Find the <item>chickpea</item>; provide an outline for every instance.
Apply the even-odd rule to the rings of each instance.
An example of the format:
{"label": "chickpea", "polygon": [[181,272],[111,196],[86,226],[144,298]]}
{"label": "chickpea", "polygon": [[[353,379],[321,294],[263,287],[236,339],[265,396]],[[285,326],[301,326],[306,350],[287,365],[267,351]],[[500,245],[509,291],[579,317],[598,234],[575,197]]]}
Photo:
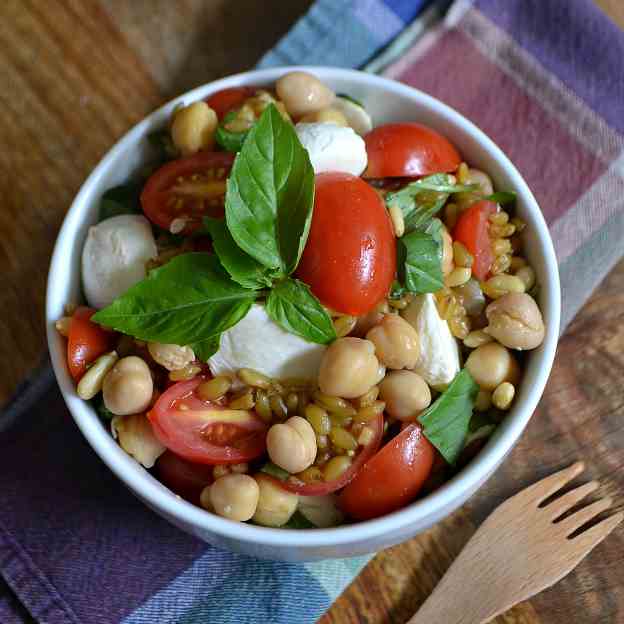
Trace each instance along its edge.
{"label": "chickpea", "polygon": [[254,522],[263,526],[276,527],[284,525],[290,518],[297,509],[298,501],[298,495],[285,490],[275,483],[265,475],[257,474],[255,478],[259,488],[259,498],[255,513],[252,518]]}
{"label": "chickpea", "polygon": [[319,376],[319,387],[324,394],[343,397],[349,399],[358,397],[366,393],[372,386],[376,385],[383,375],[384,369],[375,355],[375,346],[371,341],[352,337],[346,337],[335,340],[325,352],[321,361]]}
{"label": "chickpea", "polygon": [[447,229],[443,227],[441,231],[443,247],[442,264],[442,271],[444,276],[449,275],[454,268],[453,240]]}
{"label": "chickpea", "polygon": [[115,416],[111,422],[111,432],[123,450],[146,468],[152,468],[157,460],[166,450],[165,446],[156,438],[150,422],[145,414],[138,413],[124,416]]}
{"label": "chickpea", "polygon": [[401,370],[388,373],[380,385],[380,396],[386,403],[385,411],[392,417],[402,421],[412,420],[431,404],[431,393],[429,387],[422,377],[413,371]]}
{"label": "chickpea", "polygon": [[300,121],[306,123],[331,123],[343,127],[348,127],[349,125],[345,115],[339,110],[331,108],[327,108],[316,112],[308,114],[302,117]]}
{"label": "chickpea", "polygon": [[375,353],[379,360],[388,368],[397,370],[405,368],[411,369],[417,364],[420,353],[420,346],[418,334],[412,326],[400,316],[392,314],[386,314],[379,324],[371,329],[366,335],[366,339],[371,341],[375,346]]}
{"label": "chickpea", "polygon": [[519,375],[519,368],[517,363],[509,351],[503,346],[495,342],[491,342],[481,346],[471,352],[466,362],[466,367],[477,384],[484,390],[494,390],[497,386],[506,381],[514,384],[518,381]]}
{"label": "chickpea", "polygon": [[209,492],[210,502],[216,514],[234,521],[245,521],[251,519],[255,513],[258,505],[260,493],[259,487],[255,479],[247,475],[230,473],[216,480],[211,486]]}
{"label": "chickpea", "polygon": [[297,416],[293,416],[284,423],[275,424],[268,431],[266,440],[268,455],[273,463],[291,473],[297,473],[301,472],[313,464],[316,456],[317,448],[315,432],[310,423],[304,418]]}
{"label": "chickpea", "polygon": [[528,350],[536,348],[543,342],[545,334],[545,328],[541,312],[533,298],[525,293],[512,293],[504,295],[486,307],[486,314],[489,324],[485,331],[508,348],[519,350]]}
{"label": "chickpea", "polygon": [[153,382],[150,370],[144,360],[136,356],[128,356],[119,360],[103,380],[103,398],[106,408],[116,415],[125,415],[138,413],[146,410],[150,403],[153,391]]}
{"label": "chickpea", "polygon": [[390,312],[390,307],[387,301],[385,299],[377,305],[374,309],[364,315],[358,317],[355,327],[352,331],[352,334],[359,337],[365,336],[367,332],[381,321],[386,313]]}
{"label": "chickpea", "polygon": [[166,344],[154,342],[149,342],[147,345],[148,350],[154,361],[170,371],[179,370],[183,369],[195,360],[195,355],[192,349],[187,346],[181,346],[174,344]]}
{"label": "chickpea", "polygon": [[335,94],[315,76],[305,72],[295,71],[283,75],[276,83],[276,90],[278,97],[285,104],[288,114],[297,117],[317,112],[329,107],[335,98]]}
{"label": "chickpea", "polygon": [[199,101],[182,108],[175,113],[171,127],[171,134],[174,145],[178,148],[183,156],[192,154],[202,150],[209,150],[214,147],[216,130],[218,125],[218,119],[214,110],[203,101]]}

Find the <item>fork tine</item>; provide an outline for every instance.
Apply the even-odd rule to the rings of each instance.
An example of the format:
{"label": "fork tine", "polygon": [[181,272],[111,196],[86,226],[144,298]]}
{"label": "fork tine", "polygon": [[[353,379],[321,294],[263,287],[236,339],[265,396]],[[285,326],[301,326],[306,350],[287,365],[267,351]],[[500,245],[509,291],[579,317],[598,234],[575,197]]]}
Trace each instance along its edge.
{"label": "fork tine", "polygon": [[561,521],[558,525],[567,537],[568,536],[575,531],[591,520],[600,513],[610,508],[613,502],[611,498],[607,497],[595,502],[583,508]]}
{"label": "fork tine", "polygon": [[517,496],[522,499],[538,504],[559,490],[566,484],[582,472],[585,468],[584,462],[579,461],[566,468],[543,479],[522,491]]}
{"label": "fork tine", "polygon": [[602,521],[571,540],[571,543],[577,547],[584,557],[588,553],[614,530],[618,524],[620,524],[624,518],[624,512],[619,512]]}
{"label": "fork tine", "polygon": [[549,504],[545,508],[546,512],[550,515],[552,520],[555,520],[599,487],[599,481],[591,481],[566,493]]}

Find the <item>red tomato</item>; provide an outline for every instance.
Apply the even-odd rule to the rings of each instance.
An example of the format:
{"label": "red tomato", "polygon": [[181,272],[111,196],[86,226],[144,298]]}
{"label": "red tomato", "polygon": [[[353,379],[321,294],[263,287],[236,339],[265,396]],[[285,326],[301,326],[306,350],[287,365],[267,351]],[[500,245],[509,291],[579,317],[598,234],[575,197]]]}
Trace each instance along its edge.
{"label": "red tomato", "polygon": [[91,363],[104,353],[108,351],[114,334],[89,320],[96,310],[86,307],[79,307],[73,314],[70,326],[67,347],[67,355],[69,371],[75,381],[79,380],[87,369],[87,365]]}
{"label": "red tomato", "polygon": [[354,519],[365,520],[381,516],[399,509],[413,500],[430,473],[434,461],[435,449],[423,434],[420,425],[411,424],[406,427],[366,463],[358,474],[339,495],[339,506]]}
{"label": "red tomato", "polygon": [[474,257],[472,272],[480,281],[485,280],[490,270],[494,257],[491,248],[491,241],[489,235],[489,216],[497,211],[497,204],[486,200],[482,200],[472,205],[461,214],[452,234],[453,239],[462,243]]}
{"label": "red tomato", "polygon": [[218,118],[222,119],[225,114],[230,111],[241,107],[244,101],[255,94],[257,90],[255,87],[231,87],[219,91],[208,97],[205,101],[217,114]]}
{"label": "red tomato", "polygon": [[191,462],[203,464],[230,464],[246,462],[258,457],[265,452],[267,424],[253,412],[242,410],[229,410],[222,405],[203,401],[196,396],[194,390],[205,379],[200,377],[189,381],[180,382],[169,388],[162,394],[148,415],[155,434],[162,444],[181,457]]}
{"label": "red tomato", "polygon": [[309,237],[297,271],[298,276],[311,287],[312,292],[327,306],[344,314],[361,315],[369,311],[387,295],[396,272],[396,243],[390,219],[381,199],[375,190],[361,179],[346,173],[329,172],[316,175],[314,211]]}
{"label": "red tomato", "polygon": [[193,463],[189,462],[169,451],[167,451],[157,459],[156,470],[160,480],[171,490],[185,499],[198,505],[201,492],[205,487],[213,482],[213,467],[209,465]]}
{"label": "red tomato", "polygon": [[224,213],[224,200],[226,189],[226,181],[234,160],[234,154],[222,152],[200,152],[191,156],[171,161],[160,168],[150,176],[142,191],[140,200],[145,215],[154,223],[164,229],[168,230],[174,218],[183,218],[188,222],[182,233],[188,234],[200,227],[202,216],[222,217]]}
{"label": "red tomato", "polygon": [[288,481],[281,481],[273,477],[269,477],[282,488],[292,492],[305,496],[317,496],[329,494],[347,485],[358,473],[362,467],[378,450],[383,434],[383,416],[379,415],[376,419],[368,423],[368,426],[372,428],[375,435],[371,442],[365,447],[360,452],[355,458],[351,466],[337,479],[330,482],[326,482],[299,484]]}
{"label": "red tomato", "polygon": [[378,178],[408,176],[410,177],[427,175],[435,173],[456,171],[461,162],[461,157],[455,147],[443,136],[426,126],[416,123],[392,123],[376,127],[364,137],[368,158],[368,166],[363,178]]}

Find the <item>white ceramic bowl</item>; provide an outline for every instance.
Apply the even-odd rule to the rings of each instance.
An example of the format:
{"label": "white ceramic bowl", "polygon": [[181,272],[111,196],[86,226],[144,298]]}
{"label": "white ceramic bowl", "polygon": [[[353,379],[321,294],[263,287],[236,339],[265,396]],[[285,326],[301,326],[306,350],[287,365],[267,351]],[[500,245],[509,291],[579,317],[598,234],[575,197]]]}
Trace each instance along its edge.
{"label": "white ceramic bowl", "polygon": [[229,77],[198,88],[166,104],[133,128],[110,150],[85,182],[69,210],[58,237],[51,263],[47,290],[46,317],[49,348],[54,369],[64,399],[75,421],[97,454],[130,489],[153,510],[180,528],[216,546],[259,557],[292,561],[314,560],[370,553],[405,540],[429,527],[456,509],[481,486],[508,454],[522,433],[542,394],[553,363],[560,323],[560,287],[556,260],[549,233],[538,204],[520,174],[499,148],[481,131],[457,112],[432,97],[399,83],[357,71],[318,67],[301,68],[316,75],[337,92],[347,93],[363,102],[377,124],[393,121],[419,121],[438,130],[455,144],[467,162],[487,172],[499,189],[514,189],[518,194],[518,213],[528,224],[526,231],[526,251],[541,286],[539,302],[546,324],[546,339],[540,348],[530,353],[527,368],[513,408],[486,446],[470,464],[435,492],[399,511],[376,520],[330,529],[304,531],[273,529],[232,522],[202,510],[178,498],[121,450],[89,404],[79,398],[67,369],[65,342],[54,329],[54,321],[62,316],[64,303],[77,301],[80,296],[80,259],[87,228],[96,221],[100,198],[107,189],[123,182],[145,161],[150,149],[146,137],[149,132],[163,127],[177,104],[195,101],[223,88],[241,85],[271,85],[286,69],[273,69],[249,72]]}

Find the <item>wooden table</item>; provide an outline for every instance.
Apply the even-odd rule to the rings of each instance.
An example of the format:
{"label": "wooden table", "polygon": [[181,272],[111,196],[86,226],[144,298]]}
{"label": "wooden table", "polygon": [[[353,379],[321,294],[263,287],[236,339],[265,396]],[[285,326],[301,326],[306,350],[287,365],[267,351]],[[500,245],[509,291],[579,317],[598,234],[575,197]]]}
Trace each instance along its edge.
{"label": "wooden table", "polygon": [[[17,386],[45,355],[43,317],[46,272],[54,239],[68,206],[84,178],[117,138],[160,103],[192,86],[250,67],[311,4],[311,0],[284,2],[280,0],[187,0],[183,3],[157,0],[5,0],[0,3],[0,195],[0,261],[2,265],[0,340],[0,405],[7,403]],[[557,361],[539,409],[512,455],[486,486],[460,510],[434,528],[406,543],[378,554],[320,621],[324,624],[403,622],[416,610],[480,522],[500,500],[535,479],[580,457],[590,465],[588,476],[602,479],[601,494],[613,495],[620,509],[624,503],[624,393],[624,261],[616,268],[571,325],[560,343]],[[536,624],[624,622],[624,532],[621,528],[557,587],[499,617],[496,622]],[[617,22],[624,26],[623,0],[597,0]]]}

